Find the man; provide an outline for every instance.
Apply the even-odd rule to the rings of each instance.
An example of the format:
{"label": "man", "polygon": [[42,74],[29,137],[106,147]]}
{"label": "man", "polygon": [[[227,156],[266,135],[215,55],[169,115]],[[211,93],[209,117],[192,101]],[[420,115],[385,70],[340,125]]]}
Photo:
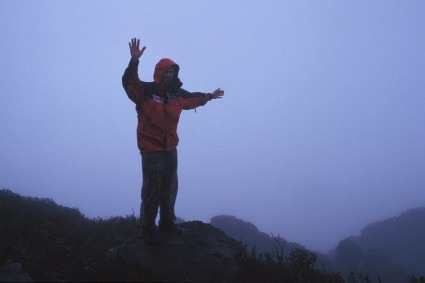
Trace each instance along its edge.
{"label": "man", "polygon": [[155,66],[153,82],[144,82],[139,80],[138,73],[139,58],[143,55],[146,47],[140,48],[140,39],[133,38],[129,44],[131,60],[122,77],[123,86],[129,98],[135,103],[138,116],[137,137],[138,147],[142,156],[142,166],[143,180],[141,196],[142,200],[140,214],[144,239],[149,244],[158,246],[159,242],[155,221],[160,207],[159,229],[167,233],[182,233],[175,226],[174,204],[177,192],[177,149],[178,141],[177,128],[180,115],[183,110],[192,109],[204,105],[210,100],[222,98],[224,91],[219,88],[212,93],[189,92],[181,88],[182,84],[178,76],[180,67],[170,59],[166,58],[160,60]]}

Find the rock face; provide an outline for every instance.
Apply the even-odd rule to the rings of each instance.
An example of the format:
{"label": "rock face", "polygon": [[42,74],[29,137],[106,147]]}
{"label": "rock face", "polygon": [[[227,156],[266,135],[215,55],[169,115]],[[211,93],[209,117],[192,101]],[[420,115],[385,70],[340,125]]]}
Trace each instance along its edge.
{"label": "rock face", "polygon": [[29,276],[27,272],[25,272],[21,264],[17,262],[12,261],[0,266],[0,282],[33,282],[32,278]]}
{"label": "rock face", "polygon": [[[113,248],[108,251],[109,262],[110,266],[121,267],[123,274],[127,274],[127,278],[120,278],[120,280],[139,281],[196,282],[232,282],[238,271],[238,265],[234,258],[237,253],[242,247],[240,243],[227,236],[220,230],[209,224],[206,224],[199,221],[192,221],[183,223],[176,225],[183,231],[182,235],[171,235],[173,236],[162,235],[161,243],[158,247],[153,247],[146,244],[142,237],[135,237],[117,247]],[[140,270],[140,274],[134,274],[135,270]]]}

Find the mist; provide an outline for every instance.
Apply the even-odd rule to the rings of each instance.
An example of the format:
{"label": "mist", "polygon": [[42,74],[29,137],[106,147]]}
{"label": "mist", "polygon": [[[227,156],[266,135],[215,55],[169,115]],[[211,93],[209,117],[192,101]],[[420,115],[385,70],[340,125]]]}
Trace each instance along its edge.
{"label": "mist", "polygon": [[175,213],[182,219],[209,222],[211,217],[223,214],[232,215],[253,223],[263,232],[276,234],[316,251],[327,251],[347,236],[356,235],[369,223],[397,215],[410,208],[425,206],[425,52],[425,40],[423,36],[425,1],[329,1],[325,2],[301,1],[215,1],[211,3],[195,1],[22,1],[0,2],[0,63],[1,78],[0,91],[0,186],[23,195],[50,198],[62,205],[76,208],[90,218],[138,214],[142,181],[141,160],[136,141],[137,114],[121,85],[121,78],[130,58],[127,42],[137,36],[147,48],[140,62],[139,77],[151,82],[155,65],[160,58],[169,57],[181,66],[179,75],[187,91],[211,92],[219,87],[225,90],[225,97],[197,109],[183,112],[179,124],[179,189]]}

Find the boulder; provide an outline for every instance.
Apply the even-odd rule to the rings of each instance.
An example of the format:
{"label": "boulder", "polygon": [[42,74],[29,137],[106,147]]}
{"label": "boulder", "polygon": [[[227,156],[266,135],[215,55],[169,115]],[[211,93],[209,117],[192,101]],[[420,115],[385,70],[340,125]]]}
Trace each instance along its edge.
{"label": "boulder", "polygon": [[27,272],[23,269],[22,265],[18,262],[12,261],[10,261],[0,266],[0,282],[33,282],[32,278],[29,276]]}
{"label": "boulder", "polygon": [[212,225],[203,223],[199,221],[192,221],[179,224],[176,226],[184,232],[180,235],[171,235],[161,234],[161,245],[154,247],[146,244],[142,236],[138,236],[128,240],[119,246],[113,248],[108,251],[108,264],[116,270],[120,268],[121,272],[119,280],[124,281],[155,281],[178,282],[233,282],[239,268],[234,256],[242,249],[242,245],[237,241],[225,235],[225,233]]}

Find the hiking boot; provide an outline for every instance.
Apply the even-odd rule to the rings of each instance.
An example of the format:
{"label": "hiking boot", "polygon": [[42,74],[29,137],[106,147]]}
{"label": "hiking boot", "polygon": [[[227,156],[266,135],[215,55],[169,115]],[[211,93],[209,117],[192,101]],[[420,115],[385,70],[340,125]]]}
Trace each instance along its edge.
{"label": "hiking boot", "polygon": [[171,222],[163,223],[161,223],[160,221],[159,226],[160,231],[164,232],[168,234],[174,234],[179,235],[183,234],[182,230],[178,228],[177,228],[175,224]]}
{"label": "hiking boot", "polygon": [[160,243],[160,239],[156,229],[149,229],[143,228],[143,237],[145,242],[149,245],[154,246],[158,246]]}

